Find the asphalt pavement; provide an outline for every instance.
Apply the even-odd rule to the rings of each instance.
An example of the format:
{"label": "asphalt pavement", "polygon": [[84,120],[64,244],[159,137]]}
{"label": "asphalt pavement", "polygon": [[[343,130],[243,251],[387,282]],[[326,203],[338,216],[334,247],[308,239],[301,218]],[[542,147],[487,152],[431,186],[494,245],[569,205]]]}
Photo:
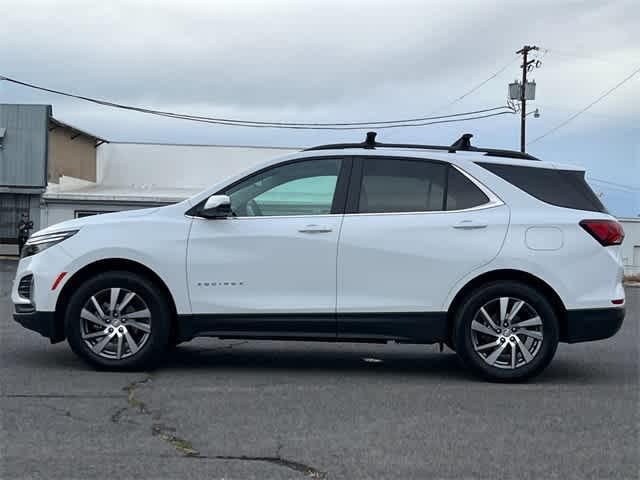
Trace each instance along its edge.
{"label": "asphalt pavement", "polygon": [[586,344],[562,345],[548,370],[530,383],[515,385],[489,384],[472,377],[449,350],[439,354],[437,346],[381,345],[222,341],[203,338],[178,347],[159,370],[139,373],[94,372],[72,354],[66,343],[51,345],[46,339],[17,325],[11,317],[10,289],[16,262],[0,261],[0,479],[87,479],[91,478],[142,479],[458,479],[639,479],[640,464],[639,353],[640,288],[628,288],[628,314],[621,331],[612,339]]}

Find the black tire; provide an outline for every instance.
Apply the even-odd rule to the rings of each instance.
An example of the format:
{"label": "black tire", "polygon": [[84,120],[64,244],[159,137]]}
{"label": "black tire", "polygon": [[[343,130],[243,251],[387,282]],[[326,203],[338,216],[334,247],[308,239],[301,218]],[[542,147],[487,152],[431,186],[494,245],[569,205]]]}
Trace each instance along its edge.
{"label": "black tire", "polygon": [[[552,305],[540,291],[524,283],[513,281],[495,281],[473,291],[463,300],[454,315],[453,335],[452,337],[457,353],[465,364],[475,373],[490,381],[501,382],[520,382],[534,377],[542,372],[548,365],[555,354],[559,339],[559,329],[557,315]],[[533,308],[542,323],[536,326],[537,335],[542,334],[539,346],[536,340],[530,340],[521,333],[516,335],[510,330],[502,330],[502,335],[508,335],[504,340],[494,331],[495,338],[487,335],[483,338],[497,342],[508,343],[496,361],[490,366],[490,350],[485,350],[481,353],[475,350],[473,336],[478,337],[477,329],[472,332],[472,324],[475,318],[485,318],[480,309],[485,306],[485,311],[504,297],[511,298],[511,309],[518,299],[526,303],[524,309]],[[537,349],[527,364],[523,350],[526,345],[518,342],[515,336],[528,341]],[[516,368],[504,364],[510,361],[504,358],[512,354],[515,349]],[[528,327],[520,328],[516,325],[526,319],[515,316],[516,331],[530,331]],[[501,362],[502,368],[494,366]],[[478,345],[483,347],[488,344]]]}
{"label": "black tire", "polygon": [[[67,306],[65,318],[65,329],[68,342],[73,351],[82,359],[94,367],[111,370],[140,370],[154,367],[168,348],[171,326],[171,310],[160,289],[154,283],[144,276],[129,271],[111,271],[96,275],[81,284],[71,297]],[[127,356],[123,358],[105,358],[106,353],[98,354],[82,339],[83,331],[88,323],[81,317],[81,313],[91,298],[116,288],[135,293],[134,300],[146,306],[150,313],[147,332],[140,330],[129,325],[130,336],[137,335],[143,337],[138,350],[134,352],[126,338],[121,339]],[[109,325],[104,325],[104,331],[121,319],[110,318]],[[92,324],[98,333],[103,327]],[[127,321],[124,308],[120,315]],[[125,309],[133,309],[132,302]],[[124,321],[120,326],[127,330]],[[118,342],[118,337],[114,337],[114,344]],[[92,341],[104,340],[105,336]],[[94,315],[98,311],[93,309]]]}

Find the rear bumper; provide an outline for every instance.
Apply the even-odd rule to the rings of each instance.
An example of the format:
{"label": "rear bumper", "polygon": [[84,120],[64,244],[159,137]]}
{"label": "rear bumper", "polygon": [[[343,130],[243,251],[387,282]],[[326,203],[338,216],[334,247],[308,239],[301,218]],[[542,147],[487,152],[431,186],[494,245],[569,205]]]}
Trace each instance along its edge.
{"label": "rear bumper", "polygon": [[616,334],[619,330],[625,316],[625,308],[604,308],[600,309],[591,309],[567,310],[567,318],[566,327],[562,333],[560,340],[569,343],[574,343],[591,341],[609,338]]}
{"label": "rear bumper", "polygon": [[50,339],[51,343],[55,343],[64,340],[64,332],[61,331],[55,320],[55,312],[45,312],[33,311],[31,312],[21,313],[15,312],[13,315],[14,320],[27,329],[40,333],[41,335]]}

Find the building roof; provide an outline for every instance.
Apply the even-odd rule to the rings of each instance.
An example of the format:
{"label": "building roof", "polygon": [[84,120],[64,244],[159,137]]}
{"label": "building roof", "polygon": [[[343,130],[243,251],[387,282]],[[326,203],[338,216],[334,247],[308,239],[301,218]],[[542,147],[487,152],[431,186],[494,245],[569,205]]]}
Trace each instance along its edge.
{"label": "building roof", "polygon": [[117,141],[111,140],[108,142],[112,144],[129,145],[156,146],[179,147],[206,147],[229,148],[239,148],[258,149],[275,150],[298,151],[304,149],[304,147],[296,146],[274,146],[262,145],[240,144],[228,144],[206,143],[186,143],[164,142],[138,141]]}
{"label": "building roof", "polygon": [[192,196],[201,190],[197,188],[166,188],[151,186],[118,186],[98,185],[94,184],[89,186],[67,190],[62,190],[48,189],[43,198],[47,201],[98,202],[112,202],[135,203],[139,202],[162,203],[173,203],[182,201]]}
{"label": "building roof", "polygon": [[[82,135],[86,137],[91,138],[96,140],[96,147],[103,143],[108,143],[108,140],[76,127],[67,123],[61,121],[51,116],[49,119],[49,128],[52,129],[57,127],[64,128],[70,130],[76,134],[75,136]],[[71,139],[75,138],[73,135]]]}

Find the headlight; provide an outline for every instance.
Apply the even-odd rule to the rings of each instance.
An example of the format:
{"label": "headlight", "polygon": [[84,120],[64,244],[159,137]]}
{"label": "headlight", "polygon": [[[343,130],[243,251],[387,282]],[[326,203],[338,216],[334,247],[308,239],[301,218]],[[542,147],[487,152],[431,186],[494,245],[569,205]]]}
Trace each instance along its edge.
{"label": "headlight", "polygon": [[21,258],[23,258],[31,256],[41,252],[52,246],[57,244],[76,234],[79,230],[68,230],[70,231],[65,231],[43,234],[37,234],[29,238],[22,249]]}

